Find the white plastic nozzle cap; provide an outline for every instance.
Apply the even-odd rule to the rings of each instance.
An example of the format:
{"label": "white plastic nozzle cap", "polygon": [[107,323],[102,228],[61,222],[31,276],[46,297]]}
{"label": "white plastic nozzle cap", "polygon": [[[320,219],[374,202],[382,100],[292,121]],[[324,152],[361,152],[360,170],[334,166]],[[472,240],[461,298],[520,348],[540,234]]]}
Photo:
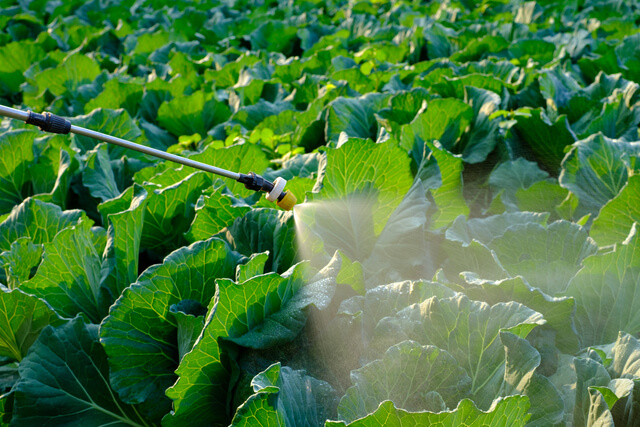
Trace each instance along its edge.
{"label": "white plastic nozzle cap", "polygon": [[273,187],[272,191],[266,194],[266,199],[271,202],[277,202],[278,198],[282,193],[285,187],[287,181],[284,179],[279,177],[278,176],[273,183],[274,187]]}

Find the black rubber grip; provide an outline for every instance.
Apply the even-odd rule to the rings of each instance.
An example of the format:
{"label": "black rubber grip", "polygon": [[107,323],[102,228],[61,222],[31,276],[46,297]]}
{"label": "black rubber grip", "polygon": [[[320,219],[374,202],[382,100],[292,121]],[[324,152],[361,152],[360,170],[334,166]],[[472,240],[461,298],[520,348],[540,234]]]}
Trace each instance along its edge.
{"label": "black rubber grip", "polygon": [[255,191],[262,191],[269,192],[273,190],[273,183],[256,174],[253,172],[249,172],[249,174],[241,174],[237,181],[244,184],[246,188]]}
{"label": "black rubber grip", "polygon": [[59,116],[47,112],[40,114],[29,111],[29,115],[26,123],[38,126],[42,131],[59,134],[67,134],[70,132],[71,124],[69,121]]}

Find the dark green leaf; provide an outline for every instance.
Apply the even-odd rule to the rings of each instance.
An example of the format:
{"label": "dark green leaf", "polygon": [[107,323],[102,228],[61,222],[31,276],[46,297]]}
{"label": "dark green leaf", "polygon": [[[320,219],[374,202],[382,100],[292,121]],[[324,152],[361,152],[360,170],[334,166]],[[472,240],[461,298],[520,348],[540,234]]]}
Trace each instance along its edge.
{"label": "dark green leaf", "polygon": [[192,300],[183,300],[178,303],[170,306],[170,313],[174,315],[177,329],[178,356],[180,360],[190,351],[204,328],[204,316],[206,313],[206,308],[201,305],[198,301]]}
{"label": "dark green leaf", "polygon": [[[230,280],[217,280],[217,290],[215,298],[210,303],[203,333],[195,344],[193,350],[185,356],[176,372],[180,378],[166,393],[173,400],[173,412],[162,421],[168,425],[179,425],[187,419],[203,424],[218,425],[228,423],[230,416],[227,412],[227,395],[232,377],[229,355],[219,344],[219,338],[239,338],[252,331],[260,332],[265,321],[280,310],[304,285],[302,270],[299,265],[287,278],[273,273],[255,277],[239,285]],[[275,344],[282,334],[277,328],[271,332],[267,326],[263,340],[254,343],[258,348]],[[276,331],[275,342],[268,337]],[[285,338],[291,339],[285,328]],[[244,320],[238,321],[239,314]],[[248,340],[252,345],[254,340]]]}
{"label": "dark green leaf", "polygon": [[161,254],[165,254],[184,245],[184,233],[188,230],[194,215],[194,205],[203,190],[210,185],[209,177],[203,172],[196,172],[173,185],[161,189],[153,185],[144,186],[148,194],[140,247],[153,250]]}
{"label": "dark green leaf", "polygon": [[[247,173],[251,171],[258,174],[262,174],[270,164],[266,155],[258,145],[244,143],[218,149],[213,143],[201,152],[187,157],[199,162],[236,172]],[[134,176],[134,181],[140,184],[153,183],[165,188],[177,183],[199,170],[185,166],[174,168],[172,163],[164,162],[141,170]],[[223,178],[224,182],[231,191],[238,196],[245,197],[255,194],[253,190],[246,189],[243,184],[229,178]],[[217,175],[209,174],[205,175],[211,183],[220,178]]]}
{"label": "dark green leaf", "polygon": [[215,236],[227,242],[234,250],[248,256],[252,254],[266,251],[270,251],[270,259],[266,267],[267,271],[283,272],[293,265],[296,259],[297,251],[295,246],[296,238],[294,217],[293,213],[271,209],[258,208],[247,212],[244,216],[236,218],[232,225]]}
{"label": "dark green leaf", "polygon": [[123,82],[115,78],[106,82],[102,93],[85,105],[84,113],[90,113],[95,109],[99,108],[116,109],[123,108],[128,112],[131,117],[135,117],[139,111],[144,89],[142,84],[134,82]]}
{"label": "dark green leaf", "polygon": [[502,202],[509,207],[516,208],[516,195],[517,191],[530,188],[533,185],[546,179],[550,174],[541,170],[535,162],[528,161],[521,157],[515,160],[503,162],[495,169],[491,173],[489,177],[489,184],[496,194],[501,190],[505,190],[501,197]]}
{"label": "dark green leaf", "polygon": [[461,63],[479,60],[491,53],[497,53],[503,50],[507,47],[508,43],[503,37],[487,35],[473,40],[462,49],[452,54],[450,59]]}
{"label": "dark green leaf", "polygon": [[574,93],[579,92],[581,88],[571,74],[562,71],[560,67],[555,67],[551,70],[547,71],[539,78],[540,88],[540,92],[543,97],[549,101],[546,102],[552,102],[553,106],[561,111],[569,106],[569,103]]}
{"label": "dark green leaf", "polygon": [[501,103],[501,98],[496,93],[486,90],[470,86],[465,88],[466,92],[466,101],[473,107],[474,119],[469,132],[463,136],[460,144],[459,151],[462,155],[463,160],[468,163],[479,163],[485,160],[495,147],[499,139],[499,129],[500,121],[489,117],[498,109]]}
{"label": "dark green leaf", "polygon": [[82,177],[83,185],[87,187],[92,196],[103,201],[118,197],[121,193],[117,186],[111,165],[108,152],[108,144],[102,143],[92,150],[87,152],[86,166],[82,173]]}
{"label": "dark green leaf", "polygon": [[223,277],[233,277],[240,255],[231,251],[225,243],[217,239],[209,239],[175,251],[164,260],[163,264],[150,267],[139,277],[137,282],[128,287],[112,308],[107,318],[102,322],[100,334],[102,343],[109,357],[110,381],[120,398],[129,403],[147,403],[146,410],[154,420],[170,411],[170,403],[164,395],[165,390],[175,382],[178,377],[174,373],[180,362],[177,337],[178,325],[170,310],[171,306],[185,300],[195,300],[206,308],[216,292],[215,279]]}
{"label": "dark green leaf", "polygon": [[378,125],[373,114],[382,109],[388,98],[388,95],[376,94],[371,94],[358,98],[346,98],[340,97],[330,103],[327,108],[328,110],[325,133],[328,141],[335,145],[338,141],[339,136],[341,132],[345,132],[348,137],[376,139]]}
{"label": "dark green leaf", "polygon": [[14,388],[15,404],[13,422],[22,425],[41,425],[55,419],[57,423],[67,424],[98,425],[116,424],[135,426],[145,426],[149,425],[135,407],[125,404],[116,396],[109,383],[109,368],[105,351],[98,341],[98,327],[94,325],[85,325],[81,318],[77,318],[57,328],[49,327],[44,330],[20,365],[20,379]]}
{"label": "dark green leaf", "polygon": [[[602,107],[597,106],[592,110],[588,112],[572,126],[579,138],[586,138],[594,134],[599,132],[608,137],[625,141],[634,141],[638,140],[638,126],[640,123],[640,109],[636,107],[628,105],[629,101],[627,96],[623,97],[622,94],[617,96],[617,101],[609,102],[605,103]],[[631,94],[637,93],[637,87],[627,88],[632,90]]]}
{"label": "dark green leaf", "polygon": [[554,52],[556,49],[556,45],[548,41],[533,39],[528,40],[519,40],[513,43],[509,47],[509,53],[513,58],[517,59],[522,63],[526,64],[528,60],[533,60],[541,64],[545,64],[549,62],[553,59]]}
{"label": "dark green leaf", "polygon": [[8,426],[11,420],[13,414],[14,397],[13,393],[9,392],[0,396],[0,426],[4,427]]}
{"label": "dark green leaf", "polygon": [[[64,209],[67,205],[68,193],[72,175],[77,167],[77,161],[70,156],[71,149],[65,144],[58,148],[56,141],[54,142],[41,153],[36,165],[32,167],[32,172],[31,174],[34,197],[40,200],[56,204]],[[54,141],[54,137],[49,141]]]}
{"label": "dark green leaf", "polygon": [[302,425],[321,426],[330,416],[332,404],[336,394],[328,383],[306,375],[305,371],[299,370],[295,371],[288,367],[281,367],[280,363],[276,363],[254,377],[251,383],[254,393],[236,410],[231,426],[259,426],[266,427],[272,425]]}
{"label": "dark green leaf", "polygon": [[554,121],[550,120],[541,108],[533,110],[526,110],[515,116],[517,122],[511,129],[531,150],[535,158],[545,166],[551,173],[556,174],[560,169],[561,162],[565,155],[565,151],[566,147],[574,143],[577,139],[570,127],[566,116],[562,115],[558,116]]}
{"label": "dark green leaf", "polygon": [[501,95],[504,89],[509,85],[495,77],[490,75],[476,74],[475,73],[459,77],[446,77],[440,82],[434,84],[434,90],[444,98],[452,98],[463,99],[465,96],[465,87],[472,87],[493,92],[497,94]]}
{"label": "dark green leaf", "polygon": [[281,52],[287,55],[291,54],[293,50],[292,45],[298,30],[295,26],[289,26],[280,21],[272,20],[267,20],[249,35],[249,39],[253,50],[264,49],[273,52]]}

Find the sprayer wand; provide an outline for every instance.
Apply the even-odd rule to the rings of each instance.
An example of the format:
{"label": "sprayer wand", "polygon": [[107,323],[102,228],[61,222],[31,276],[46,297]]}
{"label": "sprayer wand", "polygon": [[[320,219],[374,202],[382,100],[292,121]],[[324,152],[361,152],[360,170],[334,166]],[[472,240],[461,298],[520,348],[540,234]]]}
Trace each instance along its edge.
{"label": "sprayer wand", "polygon": [[245,174],[233,172],[149,147],[109,135],[73,125],[65,118],[46,112],[40,114],[29,111],[25,112],[20,110],[0,105],[0,116],[21,120],[29,124],[38,126],[42,131],[59,134],[67,134],[72,133],[92,138],[129,149],[215,174],[235,180],[245,185],[247,189],[266,192],[266,198],[286,210],[291,210],[298,200],[291,192],[283,191],[287,181],[279,177],[271,182],[252,172]]}

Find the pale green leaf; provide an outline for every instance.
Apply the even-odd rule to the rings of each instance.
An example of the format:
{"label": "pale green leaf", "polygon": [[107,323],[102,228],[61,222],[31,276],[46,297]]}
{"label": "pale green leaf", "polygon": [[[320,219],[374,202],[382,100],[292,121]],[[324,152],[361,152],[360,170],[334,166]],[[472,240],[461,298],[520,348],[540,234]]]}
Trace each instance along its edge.
{"label": "pale green leaf", "polygon": [[486,412],[481,410],[470,399],[462,399],[455,410],[443,411],[438,413],[426,412],[410,412],[395,408],[391,401],[385,401],[372,414],[348,424],[340,421],[328,421],[324,426],[329,427],[406,427],[418,425],[428,427],[469,427],[480,425],[489,427],[510,426],[525,426],[530,416],[528,410],[530,406],[528,398],[524,396],[510,396],[503,399],[496,400]]}
{"label": "pale green leaf", "polygon": [[400,142],[400,146],[411,153],[416,163],[420,164],[424,156],[429,153],[424,153],[425,142],[439,141],[444,149],[456,154],[462,153],[458,149],[457,142],[461,135],[470,124],[474,116],[473,108],[459,100],[447,98],[445,99],[434,99],[429,102],[426,111],[419,113],[411,123],[403,127]]}
{"label": "pale green leaf", "polygon": [[530,413],[531,417],[527,425],[542,427],[552,425],[556,425],[562,421],[564,414],[564,405],[561,395],[550,380],[537,371],[541,361],[540,354],[531,344],[528,340],[503,329],[500,333],[500,339],[505,348],[505,364],[504,381],[500,396],[507,396],[515,394],[527,395],[531,403]]}
{"label": "pale green leaf", "polygon": [[206,135],[208,131],[216,125],[225,121],[230,117],[231,113],[228,106],[222,102],[218,102],[211,94],[207,94],[203,91],[197,91],[190,95],[186,95],[175,98],[168,102],[161,104],[158,110],[157,120],[160,125],[176,136],[198,134]]}
{"label": "pale green leaf", "polygon": [[577,305],[576,324],[583,347],[611,342],[617,337],[620,330],[633,334],[640,332],[640,315],[636,307],[640,304],[637,284],[640,279],[640,238],[637,234],[635,224],[627,239],[608,253],[596,254],[586,258],[583,262],[584,267],[572,278],[564,295],[575,297]]}
{"label": "pale green leaf", "polygon": [[34,161],[33,144],[34,138],[38,135],[38,131],[22,129],[7,132],[0,135],[0,213],[5,213],[10,211],[14,206],[19,204],[25,197],[29,195],[29,189],[26,185],[31,179],[29,168]]}
{"label": "pale green leaf", "polygon": [[90,83],[96,79],[100,73],[100,68],[96,61],[80,52],[74,52],[68,56],[56,67],[46,69],[35,75],[35,82],[41,94],[45,89],[57,96],[64,95],[72,97],[77,96],[77,92],[81,85]]}
{"label": "pale green leaf", "polygon": [[539,224],[546,227],[548,216],[547,214],[524,212],[514,212],[512,213],[505,213],[484,218],[475,218],[467,220],[462,215],[456,219],[450,228],[448,228],[445,234],[447,239],[460,242],[466,245],[470,244],[474,239],[485,244],[489,244],[492,240],[501,236],[511,227],[517,225],[525,225],[530,223]]}
{"label": "pale green leaf", "polygon": [[36,340],[43,328],[49,325],[58,326],[64,322],[48,304],[34,296],[25,293],[18,289],[10,290],[0,288],[0,356],[20,361],[26,356],[29,349]]}
{"label": "pale green leaf", "polygon": [[[376,236],[380,234],[390,216],[411,186],[413,180],[409,167],[409,158],[396,146],[391,141],[377,145],[371,142],[353,140],[336,149],[328,149],[326,155],[326,165],[320,166],[323,177],[320,198],[332,200],[344,200],[350,195],[357,194],[356,198],[362,198],[373,207],[373,229]],[[353,159],[362,159],[355,163]]]}
{"label": "pale green leaf", "polygon": [[552,296],[559,295],[565,291],[569,282],[581,267],[583,260],[587,257],[597,252],[597,246],[588,235],[587,230],[577,224],[562,220],[558,220],[546,226],[531,223],[522,225],[514,225],[505,230],[504,234],[492,240],[488,245],[496,254],[502,266],[513,276],[521,275],[533,286]]}
{"label": "pale green leaf", "polygon": [[414,341],[405,341],[389,348],[381,358],[351,372],[352,387],[347,390],[338,407],[338,414],[340,419],[350,422],[363,417],[372,412],[384,401],[390,400],[398,407],[408,411],[428,410],[434,412],[440,412],[440,407],[429,404],[429,393],[436,393],[447,406],[453,406],[468,393],[471,387],[471,378],[449,353],[431,345],[423,346]]}
{"label": "pale green leaf", "polygon": [[556,217],[558,216],[558,208],[567,197],[569,193],[567,189],[563,188],[556,182],[546,180],[534,183],[527,189],[521,188],[516,190],[515,195],[516,204],[519,210],[525,212],[547,212]]}
{"label": "pale green leaf", "polygon": [[[211,194],[202,196],[198,200],[195,209],[195,217],[189,229],[185,235],[186,239],[191,243],[199,240],[204,240],[218,233],[227,227],[233,224],[237,217],[241,217],[247,213],[251,208],[245,205],[235,204],[233,199],[229,196],[223,193],[221,189],[215,189]],[[287,190],[290,190],[287,185]]]}
{"label": "pale green leaf", "polygon": [[374,340],[375,348],[387,347],[398,342],[408,339],[414,340],[426,345],[434,345],[449,352],[466,371],[472,380],[470,393],[476,403],[483,407],[489,407],[494,398],[499,396],[504,378],[505,360],[505,350],[498,337],[500,331],[506,330],[524,338],[535,326],[546,323],[540,314],[516,302],[498,303],[492,306],[482,302],[472,301],[462,294],[451,298],[439,299],[435,297],[403,309],[393,317],[382,319],[378,324]]}
{"label": "pale green leaf", "polygon": [[[497,281],[489,280],[482,280],[472,281],[461,290],[470,298],[486,302],[490,304],[513,301],[520,303],[542,314],[548,326],[554,329],[556,338],[555,343],[557,347],[567,353],[573,353],[579,350],[579,343],[573,319],[575,308],[575,299],[564,297],[553,297],[546,294],[539,289],[531,287],[521,276]],[[467,280],[471,279],[467,275]]]}
{"label": "pale green leaf", "polygon": [[55,235],[61,230],[70,225],[77,223],[80,218],[85,216],[81,210],[72,210],[64,211],[55,205],[30,198],[27,198],[19,205],[14,208],[11,213],[0,225],[0,250],[9,250],[12,242],[23,236],[30,237],[34,244],[40,244],[52,241]]}
{"label": "pale green leaf", "polygon": [[627,182],[629,175],[632,175],[631,157],[640,154],[640,144],[611,139],[599,133],[575,143],[562,162],[562,171],[559,178],[560,184],[578,196],[581,206],[589,212],[596,212],[604,205],[616,196]]}
{"label": "pale green leaf", "polygon": [[440,175],[441,185],[436,188],[430,188],[438,210],[432,219],[431,229],[438,229],[450,224],[460,215],[469,216],[469,208],[463,194],[463,162],[461,156],[452,154],[436,141],[432,143],[427,140],[426,145],[430,150],[425,163],[421,168],[428,169],[437,169]]}
{"label": "pale green leaf", "polygon": [[24,236],[19,238],[11,244],[11,249],[0,253],[0,267],[4,267],[7,283],[9,289],[15,289],[22,283],[30,279],[41,262],[43,250],[43,244],[34,244],[29,236]]}
{"label": "pale green leaf", "polygon": [[121,212],[109,214],[107,218],[107,242],[102,262],[101,275],[101,283],[108,288],[115,300],[119,297],[123,290],[138,278],[138,258],[148,194],[143,187],[133,184],[133,195],[130,206]]}
{"label": "pale green leaf", "polygon": [[45,243],[42,263],[34,277],[30,280],[21,284],[20,289],[30,294],[36,295],[46,301],[61,315],[67,317],[74,317],[80,313],[85,313],[93,322],[98,323],[105,317],[113,300],[100,283],[100,275],[101,257],[94,245],[93,236],[90,228],[92,224],[89,220],[83,220],[76,225],[65,229],[59,232],[50,243]]}
{"label": "pale green leaf", "polygon": [[590,233],[591,237],[597,242],[599,246],[605,246],[624,241],[628,235],[634,223],[640,223],[640,206],[637,202],[640,198],[640,176],[634,175],[629,177],[628,182],[622,189],[619,194],[604,205],[593,222]]}

